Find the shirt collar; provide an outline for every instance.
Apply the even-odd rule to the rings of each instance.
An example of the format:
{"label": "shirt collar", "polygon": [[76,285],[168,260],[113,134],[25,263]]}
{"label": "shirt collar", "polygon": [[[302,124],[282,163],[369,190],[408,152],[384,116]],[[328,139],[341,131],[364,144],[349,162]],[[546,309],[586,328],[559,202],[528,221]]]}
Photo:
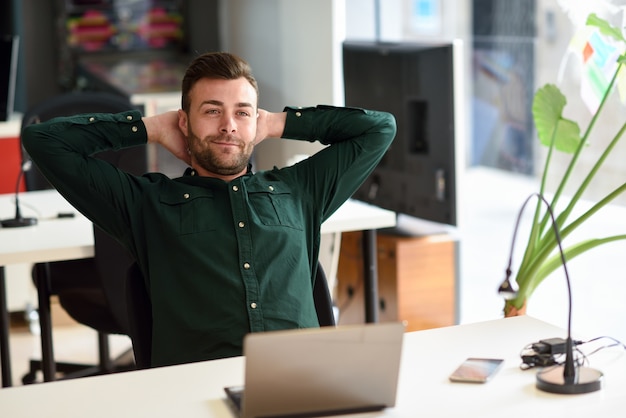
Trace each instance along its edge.
{"label": "shirt collar", "polygon": [[[196,170],[191,167],[188,167],[184,172],[183,177],[192,176],[197,176],[197,174]],[[245,172],[246,175],[251,174],[253,173],[252,168],[252,164],[250,163],[248,163],[246,173]]]}

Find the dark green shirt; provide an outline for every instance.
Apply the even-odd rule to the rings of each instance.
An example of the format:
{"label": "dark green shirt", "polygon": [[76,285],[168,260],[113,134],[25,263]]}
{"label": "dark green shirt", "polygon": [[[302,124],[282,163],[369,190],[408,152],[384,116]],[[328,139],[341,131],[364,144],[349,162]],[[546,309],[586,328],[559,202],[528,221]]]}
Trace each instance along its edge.
{"label": "dark green shirt", "polygon": [[394,117],[386,112],[318,106],[310,108],[286,108],[287,119],[283,137],[297,140],[316,141],[329,145],[308,159],[289,167],[246,174],[228,183],[218,179],[198,176],[191,170],[176,180],[154,172],[140,177],[123,172],[106,162],[90,156],[100,151],[146,144],[147,134],[139,112],[131,111],[118,114],[92,114],[61,118],[29,126],[22,136],[24,146],[49,181],[82,213],[125,245],[135,257],[148,281],[153,310],[153,365],[164,365],[241,355],[243,336],[249,332],[318,326],[312,295],[313,272],[317,264],[321,223],[348,199],[375,167],[394,138],[396,130]]}

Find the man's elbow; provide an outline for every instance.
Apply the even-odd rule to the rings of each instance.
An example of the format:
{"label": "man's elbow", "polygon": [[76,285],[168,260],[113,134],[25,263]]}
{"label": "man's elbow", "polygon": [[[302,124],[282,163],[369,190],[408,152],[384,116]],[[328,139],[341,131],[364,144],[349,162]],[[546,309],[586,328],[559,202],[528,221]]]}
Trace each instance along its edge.
{"label": "man's elbow", "polygon": [[24,148],[31,156],[33,151],[36,147],[36,145],[39,140],[40,136],[40,130],[37,124],[31,124],[23,128],[20,135],[20,139],[22,144]]}
{"label": "man's elbow", "polygon": [[389,138],[389,142],[393,141],[396,135],[397,131],[397,125],[396,120],[394,115],[390,113],[385,112],[383,113],[387,116],[382,124],[382,129],[380,130],[384,133],[385,137]]}

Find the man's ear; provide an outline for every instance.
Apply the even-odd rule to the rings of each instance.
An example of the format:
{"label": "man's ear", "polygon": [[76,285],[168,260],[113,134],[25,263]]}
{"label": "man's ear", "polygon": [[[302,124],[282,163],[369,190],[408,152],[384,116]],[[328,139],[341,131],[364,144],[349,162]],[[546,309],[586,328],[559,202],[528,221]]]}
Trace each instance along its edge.
{"label": "man's ear", "polygon": [[178,113],[179,118],[178,123],[179,128],[185,137],[189,137],[188,126],[188,117],[187,113],[183,110],[179,108]]}

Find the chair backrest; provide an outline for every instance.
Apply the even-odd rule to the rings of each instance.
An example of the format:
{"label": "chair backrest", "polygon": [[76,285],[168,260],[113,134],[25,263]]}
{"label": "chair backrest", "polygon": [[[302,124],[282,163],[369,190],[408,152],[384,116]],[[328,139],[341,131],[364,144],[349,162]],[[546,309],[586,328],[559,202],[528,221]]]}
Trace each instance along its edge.
{"label": "chair backrest", "polygon": [[129,333],[132,343],[136,366],[140,369],[151,368],[152,338],[152,308],[144,277],[137,263],[133,263],[127,270],[126,291],[128,315],[129,327]]}
{"label": "chair backrest", "polygon": [[101,289],[103,293],[109,310],[112,315],[119,326],[118,333],[129,335],[130,331],[130,322],[127,314],[126,279],[129,266],[134,263],[134,259],[128,251],[113,238],[95,225],[93,226],[94,236],[94,262]]}
{"label": "chair backrest", "polygon": [[[150,368],[151,364],[152,340],[152,311],[151,303],[144,278],[138,265],[134,263],[128,268],[126,288],[130,335],[132,342],[136,365],[139,369]],[[320,263],[318,263],[313,291],[314,301],[320,326],[332,326],[336,325],[332,302],[325,273]]]}

